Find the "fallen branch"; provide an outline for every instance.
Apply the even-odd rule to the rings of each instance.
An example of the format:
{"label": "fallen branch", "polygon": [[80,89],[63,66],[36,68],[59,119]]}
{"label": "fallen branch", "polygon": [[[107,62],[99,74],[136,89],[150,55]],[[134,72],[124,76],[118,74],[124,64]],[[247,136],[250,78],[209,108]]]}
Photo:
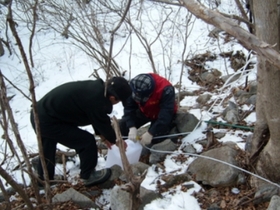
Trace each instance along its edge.
{"label": "fallen branch", "polygon": [[[56,153],[56,157],[59,157],[61,161],[56,161],[63,164],[67,164],[66,163],[66,160],[65,162],[65,163],[64,163],[63,158],[64,157],[73,157],[78,154],[75,153],[77,152],[72,151],[74,152],[67,152],[59,150]],[[19,165],[15,166],[12,170],[12,171],[19,170],[22,163],[22,166],[25,166],[25,161],[23,161],[25,160],[21,161]],[[28,157],[29,159],[34,158],[35,158],[40,155],[38,154],[40,153],[31,153],[33,154],[29,154]]]}
{"label": "fallen branch", "polygon": [[124,142],[121,135],[119,127],[118,122],[115,116],[113,116],[113,125],[116,135],[117,139],[116,140],[116,144],[118,145],[120,152],[122,162],[124,170],[124,172],[127,178],[128,181],[129,182],[120,188],[130,193],[131,197],[131,203],[130,201],[131,206],[130,206],[129,210],[138,210],[140,206],[141,202],[140,195],[140,186],[146,175],[147,171],[144,172],[141,176],[137,176],[133,174],[133,172],[126,155],[125,153]]}

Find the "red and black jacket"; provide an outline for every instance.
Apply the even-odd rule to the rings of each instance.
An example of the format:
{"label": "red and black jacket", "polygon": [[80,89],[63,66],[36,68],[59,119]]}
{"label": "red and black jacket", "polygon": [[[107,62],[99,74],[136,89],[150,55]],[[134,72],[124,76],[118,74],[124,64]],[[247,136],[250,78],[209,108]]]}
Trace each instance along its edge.
{"label": "red and black jacket", "polygon": [[143,104],[135,102],[131,96],[128,100],[128,105],[124,109],[124,116],[128,128],[136,126],[135,125],[136,109],[140,109],[143,114],[149,119],[150,119],[152,123],[148,131],[154,136],[161,133],[170,127],[170,123],[171,125],[174,115],[177,111],[177,105],[175,101],[175,93],[174,88],[170,82],[164,78],[154,73],[150,73],[150,74],[154,80],[155,84],[154,89],[152,93],[147,102]]}

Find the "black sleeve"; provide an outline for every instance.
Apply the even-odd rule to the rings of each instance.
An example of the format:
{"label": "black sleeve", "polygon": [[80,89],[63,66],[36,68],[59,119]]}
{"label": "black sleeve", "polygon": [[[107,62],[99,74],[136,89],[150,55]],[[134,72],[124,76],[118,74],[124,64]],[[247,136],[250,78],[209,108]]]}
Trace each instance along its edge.
{"label": "black sleeve", "polygon": [[[113,128],[110,124],[111,124],[111,122],[109,118],[109,123],[108,125],[108,122],[104,122],[103,124],[100,120],[98,124],[92,124],[92,126],[94,130],[96,135],[100,135],[104,136],[106,140],[107,140],[113,144],[117,143],[116,142],[116,137],[115,132]],[[108,119],[109,117],[107,115]],[[109,124],[110,125],[110,126],[108,126]]]}
{"label": "black sleeve", "polygon": [[116,137],[115,132],[111,124],[111,120],[109,116],[107,115],[112,111],[106,110],[106,106],[105,105],[103,110],[102,108],[91,113],[92,125],[96,135],[102,135],[110,142],[114,144],[116,143]]}
{"label": "black sleeve", "polygon": [[164,134],[166,134],[166,131],[169,131],[170,127],[170,123],[172,122],[174,114],[175,100],[175,94],[174,87],[172,86],[168,86],[164,88],[161,100],[160,101],[160,111],[157,120],[151,125],[149,129],[149,133],[151,133],[151,135],[156,136]]}
{"label": "black sleeve", "polygon": [[124,117],[123,115],[122,119],[125,120],[126,124],[128,128],[133,127],[135,127],[136,111],[139,108],[137,103],[135,102],[131,96],[127,99],[127,104],[124,108]]}

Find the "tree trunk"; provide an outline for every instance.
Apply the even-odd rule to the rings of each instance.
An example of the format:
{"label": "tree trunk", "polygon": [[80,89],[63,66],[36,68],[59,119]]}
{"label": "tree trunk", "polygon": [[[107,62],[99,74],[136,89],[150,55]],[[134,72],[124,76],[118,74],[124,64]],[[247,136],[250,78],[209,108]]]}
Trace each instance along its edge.
{"label": "tree trunk", "polygon": [[[229,18],[227,18],[215,11],[209,9],[198,3],[194,0],[181,0],[180,2],[194,15],[208,23],[220,28],[235,37],[246,48],[254,50],[258,56],[258,70],[257,77],[258,83],[257,102],[256,106],[257,114],[257,120],[253,137],[253,152],[251,156],[258,157],[256,164],[257,174],[266,178],[273,182],[278,182],[280,179],[280,162],[278,161],[280,158],[280,139],[279,121],[280,117],[280,94],[279,90],[280,82],[280,74],[279,35],[279,21],[277,0],[263,1],[265,0],[249,0],[250,6],[254,14],[256,36],[244,30]],[[260,186],[261,182],[252,176],[252,183],[256,184],[256,187]]]}
{"label": "tree trunk", "polygon": [[[257,120],[253,137],[253,154],[259,153],[259,154],[256,164],[256,173],[261,176],[266,178],[273,182],[278,182],[280,178],[280,139],[279,141],[280,133],[279,125],[280,121],[280,93],[279,89],[280,83],[280,72],[278,67],[272,65],[265,57],[258,56],[258,66],[257,77],[258,85],[256,111]],[[253,5],[253,9],[255,21],[256,36],[260,39],[276,47],[273,48],[279,52],[279,24],[277,0],[264,1],[262,0],[256,0]],[[251,183],[258,187],[263,184],[263,182],[252,176]]]}

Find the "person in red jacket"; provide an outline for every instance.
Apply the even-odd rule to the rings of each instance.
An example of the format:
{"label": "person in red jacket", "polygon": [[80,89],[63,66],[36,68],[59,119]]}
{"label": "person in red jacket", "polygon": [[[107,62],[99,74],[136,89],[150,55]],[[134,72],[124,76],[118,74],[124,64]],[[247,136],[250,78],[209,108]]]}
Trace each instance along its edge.
{"label": "person in red jacket", "polygon": [[148,131],[143,134],[140,138],[143,145],[154,144],[161,142],[167,138],[162,138],[154,139],[152,138],[158,136],[167,135],[173,127],[173,122],[176,115],[177,109],[177,105],[175,101],[175,92],[174,88],[170,82],[166,79],[162,77],[157,74],[151,73],[141,74],[138,75],[130,81],[130,86],[132,90],[132,94],[127,100],[127,104],[124,108],[124,114],[122,118],[119,123],[121,132],[123,136],[128,136],[128,138],[132,140],[136,140],[137,136],[137,129],[143,125],[149,122],[151,123]]}
{"label": "person in red jacket", "polygon": [[[50,180],[54,180],[56,147],[58,143],[75,150],[80,159],[80,177],[83,181],[85,186],[90,186],[104,182],[110,177],[111,173],[110,169],[94,170],[97,164],[98,152],[96,142],[94,135],[79,127],[83,126],[92,125],[96,135],[100,135],[108,147],[116,143],[116,135],[111,125],[111,121],[108,114],[112,113],[113,105],[121,101],[125,103],[128,97],[131,96],[131,89],[127,80],[121,77],[113,77],[106,83],[101,79],[70,82],[60,85],[49,92],[42,98],[38,101],[36,105],[38,113],[44,157],[47,165],[48,175]],[[44,181],[44,176],[41,161],[38,162],[37,171],[40,179]],[[31,110],[31,123],[36,133],[35,122],[33,112]]]}

